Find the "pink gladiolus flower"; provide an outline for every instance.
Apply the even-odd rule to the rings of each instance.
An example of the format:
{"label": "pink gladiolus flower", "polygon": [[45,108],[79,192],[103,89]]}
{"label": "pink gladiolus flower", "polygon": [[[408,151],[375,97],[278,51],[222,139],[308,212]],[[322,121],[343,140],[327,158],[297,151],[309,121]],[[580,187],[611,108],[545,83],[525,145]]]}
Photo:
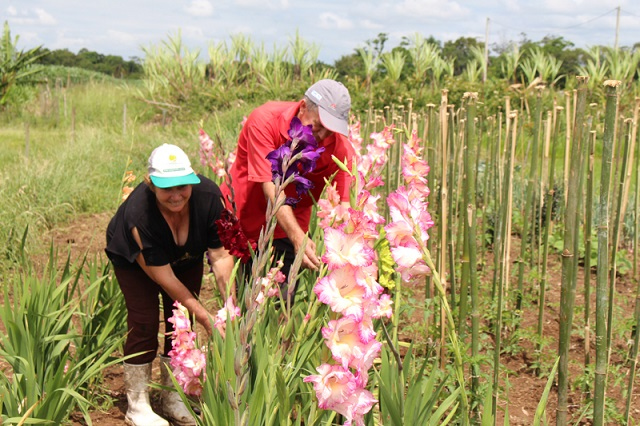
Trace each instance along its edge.
{"label": "pink gladiolus flower", "polygon": [[358,196],[357,205],[364,215],[366,217],[374,224],[373,228],[375,232],[375,225],[383,224],[385,221],[384,217],[383,217],[377,213],[378,210],[377,203],[380,198],[380,195],[372,196],[368,190],[365,189],[360,192]]}
{"label": "pink gladiolus flower", "polygon": [[341,366],[335,365],[323,364],[315,369],[321,374],[308,376],[303,379],[304,382],[310,382],[314,384],[314,389],[319,402],[319,407],[323,409],[333,409],[333,407],[345,401],[353,394],[356,389],[356,379],[352,372]]}
{"label": "pink gladiolus flower", "polygon": [[375,318],[383,317],[384,316],[388,318],[392,318],[393,311],[391,306],[393,303],[391,299],[391,296],[387,294],[384,294],[379,297],[377,308],[375,312],[372,316]]}
{"label": "pink gladiolus flower", "polygon": [[[378,226],[386,221],[377,212],[377,202],[380,196],[372,196],[368,190],[382,184],[380,174],[386,163],[388,147],[394,142],[392,133],[393,127],[387,127],[380,133],[371,135],[373,142],[367,146],[367,153],[357,160],[359,178],[355,208],[340,211],[339,199],[333,186],[326,191],[326,197],[318,202],[321,225],[324,229],[325,252],[321,259],[328,265],[329,274],[319,279],[314,288],[318,300],[328,305],[332,311],[344,315],[330,322],[321,331],[333,358],[339,365],[322,364],[317,370],[320,374],[306,377],[303,381],[314,383],[319,408],[335,410],[346,418],[345,425],[364,425],[363,417],[377,401],[367,389],[368,373],[383,344],[377,341],[372,319],[392,315],[390,296],[382,294],[384,290],[377,280],[378,273],[377,254],[373,249],[380,235]],[[412,213],[419,215],[420,209],[427,205],[409,199],[409,191],[398,196],[396,215],[402,223],[402,227],[395,231],[394,238],[413,248],[416,244],[413,234]],[[351,139],[359,155],[359,125],[351,128]]]}
{"label": "pink gladiolus flower", "polygon": [[265,277],[259,278],[261,289],[256,299],[256,304],[261,305],[264,303],[265,297],[272,297],[280,295],[279,284],[285,283],[286,277],[280,270],[283,266],[283,262],[279,259],[275,267],[271,268]]}
{"label": "pink gladiolus flower", "polygon": [[202,393],[202,383],[205,379],[206,358],[204,352],[204,348],[198,349],[195,342],[196,334],[191,331],[191,323],[188,317],[188,310],[177,301],[174,304],[173,316],[168,320],[174,325],[174,329],[172,333],[172,349],[168,354],[171,359],[170,362],[175,378],[186,394],[198,396]]}
{"label": "pink gladiolus flower", "polygon": [[348,209],[344,207],[341,203],[340,197],[336,189],[334,184],[326,187],[324,195],[325,198],[318,199],[318,210],[317,215],[321,220],[319,224],[321,228],[325,229],[333,225],[334,227],[339,224],[348,219],[349,215]]}
{"label": "pink gladiolus flower", "polygon": [[231,320],[241,315],[241,311],[240,308],[234,305],[231,295],[227,300],[223,308],[220,309],[217,313],[214,322],[214,326],[217,328],[221,335],[225,335],[227,317]]}
{"label": "pink gladiolus flower", "polygon": [[[375,241],[379,237],[379,233],[376,228],[376,223],[369,218],[363,211],[356,210],[349,208],[349,213],[348,220],[339,229],[346,234],[360,234],[358,235],[354,235],[354,238],[361,239],[372,248]],[[375,260],[375,252],[372,252],[373,260]],[[361,266],[359,265],[353,265],[356,266]],[[366,265],[360,265],[363,266],[368,266]]]}
{"label": "pink gladiolus flower", "polygon": [[237,152],[233,151],[229,153],[227,157],[227,164],[229,168],[232,166],[236,159],[236,153]]}
{"label": "pink gladiolus flower", "polygon": [[364,389],[356,389],[346,400],[332,407],[333,410],[343,415],[346,419],[344,426],[351,426],[355,420],[355,426],[363,426],[365,425],[363,417],[377,402],[372,393]]}
{"label": "pink gladiolus flower", "polygon": [[413,229],[411,225],[407,221],[403,220],[397,220],[385,226],[386,236],[387,239],[392,246],[397,246],[406,245],[414,242]]}
{"label": "pink gladiolus flower", "polygon": [[363,239],[361,234],[346,234],[338,229],[328,228],[325,231],[325,240],[326,252],[321,259],[328,264],[329,269],[335,269],[343,267],[348,264],[358,267],[371,265],[375,257],[374,251],[364,243]]}
{"label": "pink gladiolus flower", "polygon": [[366,371],[371,367],[373,360],[380,351],[381,345],[379,342],[372,338],[366,341],[361,340],[359,329],[359,322],[349,317],[343,317],[337,320],[330,321],[327,327],[322,328],[322,333],[327,345],[331,351],[334,359],[344,367],[352,367],[359,371]]}
{"label": "pink gladiolus flower", "polygon": [[359,121],[355,121],[353,125],[350,126],[349,131],[349,139],[352,144],[355,152],[359,155],[362,147],[363,139],[360,134],[361,124]]}
{"label": "pink gladiolus flower", "polygon": [[331,271],[328,275],[319,280],[314,287],[314,291],[317,295],[319,300],[328,305],[335,312],[353,316],[357,320],[361,320],[363,313],[363,298],[367,292],[366,288],[358,283],[357,276],[362,280],[361,273],[350,265],[346,265],[343,268]]}
{"label": "pink gladiolus flower", "polygon": [[[203,129],[199,129],[200,151],[200,161],[203,166],[207,166],[219,177],[224,177],[226,174],[224,163],[221,158],[214,152],[216,148],[215,143]],[[221,153],[220,157],[223,157]]]}

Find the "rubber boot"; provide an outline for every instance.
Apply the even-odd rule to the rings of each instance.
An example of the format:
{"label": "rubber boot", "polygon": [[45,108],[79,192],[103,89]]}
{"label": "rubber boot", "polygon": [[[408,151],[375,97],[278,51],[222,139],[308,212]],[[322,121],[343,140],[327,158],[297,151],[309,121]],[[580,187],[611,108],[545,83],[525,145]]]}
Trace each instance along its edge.
{"label": "rubber boot", "polygon": [[[195,426],[196,422],[186,406],[177,392],[173,390],[161,390],[161,401],[164,416],[171,421],[174,426]],[[174,389],[174,385],[170,375],[171,374],[170,358],[165,356],[160,356],[161,364],[161,385],[167,387]]]}
{"label": "rubber boot", "polygon": [[154,413],[150,405],[148,384],[151,382],[151,363],[143,364],[139,365],[124,363],[124,380],[128,403],[128,407],[125,419],[126,424],[133,426],[170,426],[166,420]]}

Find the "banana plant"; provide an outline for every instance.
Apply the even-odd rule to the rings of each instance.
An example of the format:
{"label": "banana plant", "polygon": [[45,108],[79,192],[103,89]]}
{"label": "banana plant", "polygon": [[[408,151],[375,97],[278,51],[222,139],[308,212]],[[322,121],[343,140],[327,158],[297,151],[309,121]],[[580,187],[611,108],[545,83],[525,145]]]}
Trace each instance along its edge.
{"label": "banana plant", "polygon": [[394,51],[385,53],[381,55],[381,60],[387,74],[387,78],[394,82],[399,81],[405,64],[405,60],[404,53],[399,50],[394,50]]}
{"label": "banana plant", "polygon": [[411,42],[411,45],[408,51],[413,63],[414,68],[413,77],[415,83],[422,87],[427,77],[427,73],[433,66],[439,55],[438,47],[431,43],[428,43],[421,34],[415,33]]}
{"label": "banana plant", "polygon": [[18,35],[12,40],[8,22],[5,21],[3,34],[0,40],[0,106],[6,104],[8,100],[8,96],[12,89],[17,85],[27,82],[30,78],[42,70],[33,66],[38,59],[47,54],[41,50],[41,46],[25,51],[18,51],[16,47],[19,39]]}
{"label": "banana plant", "polygon": [[516,82],[516,74],[522,54],[519,47],[517,43],[511,43],[511,47],[510,50],[504,53],[504,57],[505,61],[501,63],[501,71],[507,78],[511,82]]}
{"label": "banana plant", "polygon": [[313,65],[317,62],[320,50],[320,46],[315,43],[309,43],[300,36],[298,28],[294,38],[290,40],[289,46],[290,46],[294,69],[294,79],[299,80],[306,76]]}

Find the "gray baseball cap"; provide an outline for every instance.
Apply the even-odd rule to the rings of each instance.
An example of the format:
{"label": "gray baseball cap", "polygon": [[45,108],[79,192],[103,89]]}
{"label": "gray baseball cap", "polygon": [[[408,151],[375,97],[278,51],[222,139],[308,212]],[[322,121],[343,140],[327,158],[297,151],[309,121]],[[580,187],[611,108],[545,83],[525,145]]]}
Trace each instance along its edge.
{"label": "gray baseball cap", "polygon": [[351,100],[348,90],[342,83],[329,79],[324,79],[315,83],[306,91],[305,95],[319,107],[319,115],[323,126],[331,131],[336,132],[348,137],[349,127],[349,113],[351,106]]}

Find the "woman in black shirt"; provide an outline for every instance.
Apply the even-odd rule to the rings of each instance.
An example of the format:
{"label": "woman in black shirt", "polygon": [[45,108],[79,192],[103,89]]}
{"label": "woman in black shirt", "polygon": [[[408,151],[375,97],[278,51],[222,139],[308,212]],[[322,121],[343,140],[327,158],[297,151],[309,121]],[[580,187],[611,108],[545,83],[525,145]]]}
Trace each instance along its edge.
{"label": "woman in black shirt", "polygon": [[[129,405],[125,420],[132,425],[169,425],[166,421],[154,413],[150,407],[147,385],[150,381],[152,362],[158,350],[159,312],[158,294],[162,296],[166,332],[170,333],[174,326],[166,320],[172,315],[173,303],[177,299],[211,334],[211,316],[198,300],[204,267],[203,256],[206,251],[219,290],[225,294],[234,264],[233,258],[221,244],[215,224],[224,208],[219,188],[213,181],[195,174],[185,153],[175,145],[164,144],[154,150],[149,158],[149,177],[139,184],[117,211],[108,226],[106,252],[114,267],[115,274],[126,301],[128,316],[128,333],[124,349],[124,356],[141,353],[125,361],[125,383]],[[177,425],[196,424],[176,392],[162,391],[162,404],[164,415]],[[167,355],[171,348],[171,336],[166,334],[161,368],[163,385],[173,386],[166,367],[170,361]]]}

